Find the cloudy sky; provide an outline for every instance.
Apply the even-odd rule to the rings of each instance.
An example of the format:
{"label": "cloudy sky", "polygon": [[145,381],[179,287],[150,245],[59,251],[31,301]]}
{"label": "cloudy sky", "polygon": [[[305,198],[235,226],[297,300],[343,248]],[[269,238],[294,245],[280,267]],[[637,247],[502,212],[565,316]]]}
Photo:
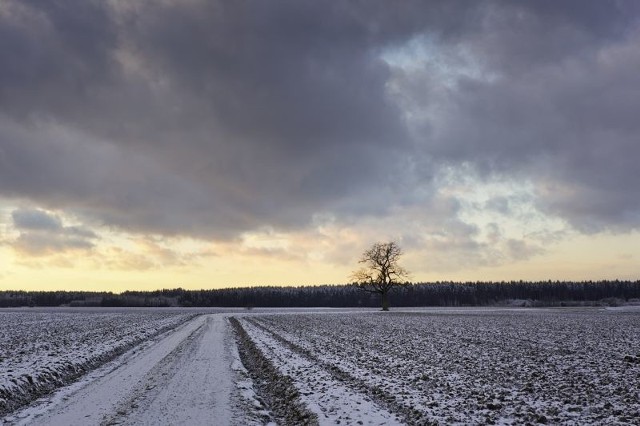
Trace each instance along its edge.
{"label": "cloudy sky", "polygon": [[210,288],[239,285],[344,283],[357,266],[358,255],[374,241],[397,240],[405,251],[404,264],[415,280],[640,279],[640,3],[636,1],[389,1],[35,0],[2,0],[0,10],[0,289],[70,289],[109,290],[169,288]]}

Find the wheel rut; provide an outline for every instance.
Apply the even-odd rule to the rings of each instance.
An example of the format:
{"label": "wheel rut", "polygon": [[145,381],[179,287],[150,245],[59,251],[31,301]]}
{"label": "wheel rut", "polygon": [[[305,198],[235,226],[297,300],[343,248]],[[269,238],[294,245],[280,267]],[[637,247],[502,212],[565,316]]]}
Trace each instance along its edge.
{"label": "wheel rut", "polygon": [[420,412],[409,406],[397,402],[396,397],[377,386],[372,385],[359,378],[355,377],[339,367],[321,359],[308,350],[292,342],[284,337],[276,331],[265,325],[261,321],[247,318],[246,320],[256,327],[265,332],[282,345],[293,352],[303,357],[319,367],[330,375],[336,380],[349,388],[353,389],[353,392],[364,394],[381,407],[396,415],[404,424],[413,425],[428,425]]}

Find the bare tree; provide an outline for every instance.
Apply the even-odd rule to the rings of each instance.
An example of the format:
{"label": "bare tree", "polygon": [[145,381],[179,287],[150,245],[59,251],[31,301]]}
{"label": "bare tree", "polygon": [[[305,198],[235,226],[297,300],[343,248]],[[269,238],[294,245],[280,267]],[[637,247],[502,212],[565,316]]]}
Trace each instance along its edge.
{"label": "bare tree", "polygon": [[408,271],[399,265],[398,262],[403,252],[396,242],[392,241],[384,243],[376,243],[363,253],[359,263],[364,264],[362,268],[354,272],[351,277],[356,286],[365,291],[380,294],[382,299],[382,311],[389,311],[388,292],[395,287],[403,285],[402,281],[410,276]]}

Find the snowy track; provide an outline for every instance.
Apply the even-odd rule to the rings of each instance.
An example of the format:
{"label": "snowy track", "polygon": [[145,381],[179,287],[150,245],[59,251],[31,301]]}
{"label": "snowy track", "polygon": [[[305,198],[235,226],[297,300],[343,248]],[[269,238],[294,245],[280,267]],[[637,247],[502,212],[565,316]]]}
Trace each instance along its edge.
{"label": "snowy track", "polygon": [[55,424],[76,425],[132,424],[243,424],[250,423],[241,409],[232,409],[237,405],[234,372],[231,367],[233,361],[232,340],[226,318],[222,315],[204,315],[196,318],[165,337],[147,345],[136,353],[130,353],[93,373],[82,381],[6,419],[6,424],[24,424],[47,425]]}
{"label": "snowy track", "polygon": [[86,309],[45,308],[39,309],[0,310],[0,417],[83,376],[88,372],[120,356],[128,350],[176,328],[196,316],[193,312],[162,309]]}

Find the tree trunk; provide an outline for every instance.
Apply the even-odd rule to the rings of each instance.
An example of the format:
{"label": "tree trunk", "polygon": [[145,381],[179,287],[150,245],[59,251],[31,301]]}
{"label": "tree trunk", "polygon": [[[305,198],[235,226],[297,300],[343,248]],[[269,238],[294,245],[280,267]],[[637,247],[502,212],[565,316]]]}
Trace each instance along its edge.
{"label": "tree trunk", "polygon": [[385,311],[389,311],[389,310],[388,291],[383,291],[382,294],[382,310]]}

